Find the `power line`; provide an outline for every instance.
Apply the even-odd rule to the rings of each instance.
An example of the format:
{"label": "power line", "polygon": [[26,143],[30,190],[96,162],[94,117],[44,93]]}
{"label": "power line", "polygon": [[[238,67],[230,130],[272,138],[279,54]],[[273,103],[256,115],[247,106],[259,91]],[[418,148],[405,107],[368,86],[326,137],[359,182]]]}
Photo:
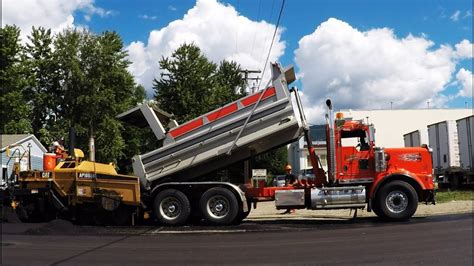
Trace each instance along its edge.
{"label": "power line", "polygon": [[279,25],[283,9],[284,9],[285,0],[282,0],[282,2],[280,10],[274,32],[271,43],[268,53],[265,63],[264,68],[262,72],[262,79],[261,79],[259,84],[258,89],[260,89],[261,82],[265,73],[265,72],[271,52],[274,42]]}
{"label": "power line", "polygon": [[[256,40],[257,30],[258,32],[258,27],[255,27],[254,37],[252,45],[251,54],[253,58],[254,53],[254,49]],[[257,18],[257,23],[260,18],[261,6],[262,0],[259,1],[259,2]]]}
{"label": "power line", "polygon": [[[238,48],[238,44],[239,30],[239,26],[237,26],[236,35],[235,51],[236,56],[237,54]],[[239,4],[239,0],[237,0],[236,7],[235,9],[237,13],[237,19],[238,17],[238,12]],[[239,25],[239,24],[240,23],[236,24]]]}
{"label": "power line", "polygon": [[[262,48],[260,52],[260,58],[258,62],[261,62],[262,60],[262,58],[264,54],[264,44],[267,43],[268,38],[269,36],[268,37],[268,32],[266,32],[264,41],[262,45]],[[270,15],[268,19],[269,23],[272,20],[274,7],[275,1],[276,0],[273,0],[272,3],[270,11]]]}

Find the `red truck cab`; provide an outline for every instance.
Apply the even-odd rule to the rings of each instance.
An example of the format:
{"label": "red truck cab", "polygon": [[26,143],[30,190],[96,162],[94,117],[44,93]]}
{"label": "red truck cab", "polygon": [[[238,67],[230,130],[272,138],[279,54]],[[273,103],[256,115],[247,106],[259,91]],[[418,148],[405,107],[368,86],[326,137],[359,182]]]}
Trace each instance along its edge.
{"label": "red truck cab", "polygon": [[416,210],[419,201],[434,202],[434,187],[432,169],[432,161],[430,151],[427,147],[393,148],[385,148],[377,147],[375,143],[375,129],[373,125],[368,125],[362,120],[343,119],[342,113],[338,113],[334,123],[334,127],[327,126],[327,139],[331,140],[331,130],[333,130],[334,141],[328,143],[329,173],[328,183],[333,186],[364,185],[367,191],[368,208],[373,210],[377,215],[387,218],[401,219],[412,216]]}

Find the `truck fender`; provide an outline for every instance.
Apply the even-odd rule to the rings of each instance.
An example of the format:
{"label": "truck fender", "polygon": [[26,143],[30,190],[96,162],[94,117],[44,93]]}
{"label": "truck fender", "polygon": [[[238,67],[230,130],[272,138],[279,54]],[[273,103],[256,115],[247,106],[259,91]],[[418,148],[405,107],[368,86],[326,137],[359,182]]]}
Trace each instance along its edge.
{"label": "truck fender", "polygon": [[151,194],[153,197],[160,191],[168,187],[172,187],[189,186],[197,186],[220,187],[225,187],[233,192],[242,203],[242,207],[244,212],[246,212],[250,209],[248,209],[247,199],[244,191],[236,185],[231,183],[225,182],[168,182],[166,183],[160,184],[156,186],[152,189]]}
{"label": "truck fender", "polygon": [[375,196],[379,189],[385,184],[391,181],[395,180],[399,180],[404,181],[412,185],[418,194],[419,198],[421,198],[421,192],[426,189],[423,184],[416,179],[411,173],[403,171],[404,172],[400,171],[401,172],[393,172],[389,174],[382,178],[376,180],[370,188],[369,193],[369,200],[372,200]]}

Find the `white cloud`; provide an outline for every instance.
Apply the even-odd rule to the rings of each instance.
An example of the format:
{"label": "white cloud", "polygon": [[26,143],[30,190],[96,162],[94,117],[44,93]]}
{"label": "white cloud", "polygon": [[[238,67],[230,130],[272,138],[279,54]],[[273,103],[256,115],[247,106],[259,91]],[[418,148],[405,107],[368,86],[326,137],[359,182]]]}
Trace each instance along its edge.
{"label": "white cloud", "polygon": [[[224,59],[237,61],[243,68],[252,69],[262,69],[269,48],[274,26],[264,21],[255,22],[239,14],[234,7],[220,3],[215,0],[198,0],[195,6],[186,13],[183,18],[169,23],[166,27],[150,32],[147,44],[137,41],[130,44],[127,48],[129,52],[129,58],[132,62],[130,70],[136,78],[137,82],[145,86],[150,94],[153,78],[159,75],[159,69],[158,62],[163,56],[167,57],[183,43],[195,43],[210,60],[218,62]],[[285,43],[280,39],[282,30],[279,28],[270,58],[271,61],[275,61],[284,53]],[[265,76],[269,77],[268,67]]]}
{"label": "white cloud", "polygon": [[473,56],[474,44],[465,39],[459,43],[455,45],[456,51],[456,56],[460,59],[468,59],[473,58]]}
{"label": "white cloud", "polygon": [[473,76],[472,72],[463,68],[461,68],[456,75],[457,82],[461,85],[461,89],[458,95],[459,96],[472,98],[473,96]]}
{"label": "white cloud", "polygon": [[450,17],[451,20],[456,22],[457,20],[458,22],[461,12],[460,10],[456,10]]}
{"label": "white cloud", "polygon": [[[298,48],[295,52],[295,61],[300,70],[299,76],[303,86],[306,99],[306,109],[321,113],[326,98],[332,98],[336,109],[349,108],[355,109],[366,108],[390,108],[390,101],[397,108],[408,108],[425,107],[428,100],[431,107],[443,107],[450,98],[441,94],[452,79],[458,59],[469,56],[464,49],[467,45],[465,40],[457,45],[455,50],[449,45],[442,45],[438,48],[434,48],[434,43],[424,37],[418,37],[410,35],[404,38],[397,38],[391,29],[385,28],[379,28],[366,31],[359,31],[347,23],[336,19],[331,18],[319,26],[314,32],[300,39]],[[321,122],[323,117],[318,115],[319,120],[310,122]]]}
{"label": "white cloud", "polygon": [[42,26],[46,28],[51,28],[55,32],[61,31],[62,29],[75,26],[74,12],[80,10],[84,13],[84,20],[89,21],[93,15],[97,15],[101,17],[105,17],[116,14],[115,12],[94,6],[94,0],[70,0],[66,1],[60,0],[33,0],[13,1],[10,0],[2,2],[3,6],[3,24],[16,24],[21,30],[21,37],[23,42],[26,41],[26,37],[31,30],[32,26]]}
{"label": "white cloud", "polygon": [[141,15],[138,17],[146,20],[156,20],[157,18],[157,16],[151,16],[144,14],[146,15]]}

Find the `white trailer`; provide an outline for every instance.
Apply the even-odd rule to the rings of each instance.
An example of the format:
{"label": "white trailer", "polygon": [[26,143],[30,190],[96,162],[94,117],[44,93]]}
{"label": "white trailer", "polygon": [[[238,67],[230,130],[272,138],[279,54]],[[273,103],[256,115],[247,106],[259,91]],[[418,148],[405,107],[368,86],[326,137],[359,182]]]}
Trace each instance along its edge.
{"label": "white trailer", "polygon": [[428,138],[428,133],[427,129],[420,129],[408,133],[403,135],[404,139],[404,143],[405,147],[420,147],[424,144],[428,144],[429,143]]}
{"label": "white trailer", "polygon": [[440,185],[451,184],[452,187],[459,187],[462,174],[460,166],[459,146],[458,141],[458,135],[456,121],[452,120],[448,120],[440,122],[434,124],[428,125],[429,144],[433,151],[433,167],[437,180]]}
{"label": "white trailer", "polygon": [[456,121],[458,134],[459,143],[460,165],[461,170],[462,168],[464,178],[463,179],[463,183],[472,184],[474,183],[474,115],[470,115],[472,116],[465,117]]}

